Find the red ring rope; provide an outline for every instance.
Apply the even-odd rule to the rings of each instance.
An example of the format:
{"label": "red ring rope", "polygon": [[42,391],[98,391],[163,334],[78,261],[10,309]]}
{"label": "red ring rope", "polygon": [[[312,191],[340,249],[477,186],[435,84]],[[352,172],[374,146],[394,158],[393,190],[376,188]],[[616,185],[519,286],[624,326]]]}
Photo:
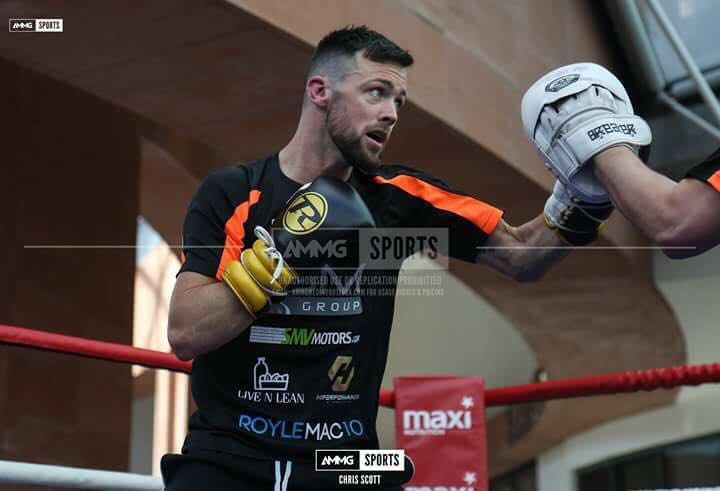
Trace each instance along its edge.
{"label": "red ring rope", "polygon": [[37,330],[4,325],[0,325],[0,343],[12,344],[77,355],[107,360],[140,365],[152,368],[161,368],[179,372],[191,373],[192,363],[179,361],[173,354],[138,348],[117,343],[98,341]]}
{"label": "red ring rope", "polygon": [[[494,406],[516,404],[553,399],[655,390],[661,388],[668,389],[686,385],[696,385],[713,382],[720,382],[720,363],[713,363],[607,374],[490,389],[485,392],[486,406]],[[5,325],[0,325],[0,343],[19,345],[101,359],[189,373],[193,363],[180,361],[173,354],[138,348],[116,343],[104,342],[36,330]],[[379,404],[388,407],[394,407],[394,392],[387,390],[380,390]]]}

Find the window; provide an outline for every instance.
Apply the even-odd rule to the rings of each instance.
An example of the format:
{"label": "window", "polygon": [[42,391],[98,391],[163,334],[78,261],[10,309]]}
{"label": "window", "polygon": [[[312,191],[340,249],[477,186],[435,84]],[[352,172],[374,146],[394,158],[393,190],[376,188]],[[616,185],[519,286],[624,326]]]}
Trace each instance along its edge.
{"label": "window", "polygon": [[490,491],[536,491],[537,487],[536,480],[536,466],[534,461],[515,469],[490,481]]}
{"label": "window", "polygon": [[577,472],[578,491],[615,491],[712,486],[720,485],[720,433],[699,438],[657,447],[640,452],[619,457],[582,469]]}

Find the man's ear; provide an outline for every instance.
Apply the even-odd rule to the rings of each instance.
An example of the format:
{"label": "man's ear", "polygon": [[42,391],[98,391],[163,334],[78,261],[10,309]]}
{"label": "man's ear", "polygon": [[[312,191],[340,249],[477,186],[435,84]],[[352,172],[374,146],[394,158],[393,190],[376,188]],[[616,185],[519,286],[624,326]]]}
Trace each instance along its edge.
{"label": "man's ear", "polygon": [[331,89],[327,78],[320,76],[313,76],[308,81],[306,87],[306,92],[308,100],[310,103],[324,109],[328,106],[332,93],[332,89]]}

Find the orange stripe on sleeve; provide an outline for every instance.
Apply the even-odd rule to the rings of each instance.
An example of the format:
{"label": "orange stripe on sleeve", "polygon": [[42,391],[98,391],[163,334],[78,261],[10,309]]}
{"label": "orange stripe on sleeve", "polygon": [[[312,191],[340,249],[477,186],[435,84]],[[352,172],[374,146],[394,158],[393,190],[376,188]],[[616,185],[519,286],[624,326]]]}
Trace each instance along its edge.
{"label": "orange stripe on sleeve", "polygon": [[406,175],[399,175],[391,179],[385,179],[377,175],[373,179],[376,183],[393,185],[412,195],[429,203],[436,208],[453,213],[462,217],[473,223],[487,235],[491,235],[502,218],[503,212],[495,207],[471,197],[452,193],[414,177]]}
{"label": "orange stripe on sleeve", "polygon": [[258,190],[251,190],[248,200],[238,205],[235,209],[233,214],[225,225],[225,230],[226,238],[223,251],[218,269],[216,273],[216,278],[222,282],[222,275],[228,263],[239,258],[244,246],[244,225],[247,220],[249,215],[250,207],[256,204],[259,200],[262,192]]}
{"label": "orange stripe on sleeve", "polygon": [[715,189],[719,192],[720,192],[720,171],[716,171],[708,180],[708,183]]}

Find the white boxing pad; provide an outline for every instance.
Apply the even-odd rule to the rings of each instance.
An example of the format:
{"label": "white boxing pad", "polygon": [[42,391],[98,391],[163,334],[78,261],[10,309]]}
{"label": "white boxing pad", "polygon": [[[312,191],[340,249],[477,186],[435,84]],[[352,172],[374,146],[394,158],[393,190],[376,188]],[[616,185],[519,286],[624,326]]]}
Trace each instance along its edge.
{"label": "white boxing pad", "polygon": [[585,202],[600,203],[608,201],[607,192],[595,177],[592,166],[586,165],[594,155],[612,146],[625,145],[635,150],[642,146],[649,145],[652,139],[650,128],[644,120],[634,114],[632,104],[622,83],[610,72],[602,66],[591,63],[578,63],[556,69],[542,77],[527,90],[522,99],[521,110],[524,130],[539,152],[550,170],[567,188],[572,195]]}

